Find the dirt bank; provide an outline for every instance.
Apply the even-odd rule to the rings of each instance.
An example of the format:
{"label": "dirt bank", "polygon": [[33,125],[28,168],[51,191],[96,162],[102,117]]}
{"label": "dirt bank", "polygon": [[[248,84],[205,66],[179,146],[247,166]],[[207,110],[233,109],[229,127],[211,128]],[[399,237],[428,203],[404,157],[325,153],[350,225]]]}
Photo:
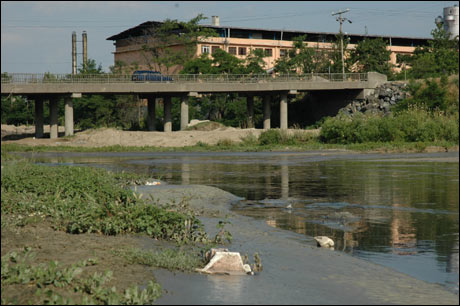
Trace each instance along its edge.
{"label": "dirt bank", "polygon": [[[35,128],[31,126],[20,126],[2,125],[2,143],[14,143],[34,146],[38,145],[55,146],[64,145],[68,146],[89,147],[99,147],[119,145],[122,146],[132,146],[179,147],[192,146],[198,144],[199,142],[213,145],[221,141],[225,141],[240,142],[242,138],[246,137],[252,134],[257,137],[264,131],[260,129],[240,129],[229,127],[223,127],[209,131],[203,131],[195,130],[189,131],[159,132],[133,131],[124,131],[112,128],[104,128],[81,131],[76,131],[74,136],[70,137],[61,137],[64,133],[63,127],[60,127],[59,133],[60,138],[54,139],[49,139],[49,126],[45,126],[45,138],[39,139],[34,139]],[[319,134],[319,130],[305,131],[305,133]]]}

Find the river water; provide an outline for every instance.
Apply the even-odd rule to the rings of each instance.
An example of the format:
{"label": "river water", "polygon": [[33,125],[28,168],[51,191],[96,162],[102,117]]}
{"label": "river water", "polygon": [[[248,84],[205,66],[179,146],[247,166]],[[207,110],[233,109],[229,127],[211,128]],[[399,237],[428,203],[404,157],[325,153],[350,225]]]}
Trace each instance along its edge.
{"label": "river water", "polygon": [[49,164],[83,165],[148,174],[170,184],[199,184],[217,187],[243,198],[233,209],[236,213],[262,220],[270,226],[309,236],[325,235],[331,237],[336,243],[335,252],[344,252],[353,256],[386,266],[424,281],[438,283],[458,295],[459,289],[459,175],[458,152],[445,153],[395,154],[353,154],[340,151],[314,152],[208,153],[21,153],[35,162]]}

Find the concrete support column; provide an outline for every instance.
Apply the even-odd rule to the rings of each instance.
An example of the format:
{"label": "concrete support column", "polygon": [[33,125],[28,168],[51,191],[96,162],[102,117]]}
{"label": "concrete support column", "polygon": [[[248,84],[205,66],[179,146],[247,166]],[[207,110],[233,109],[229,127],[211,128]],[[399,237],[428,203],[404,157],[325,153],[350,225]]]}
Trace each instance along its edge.
{"label": "concrete support column", "polygon": [[254,128],[254,97],[252,96],[247,96],[247,127],[250,128]]}
{"label": "concrete support column", "polygon": [[72,97],[68,96],[69,97],[65,97],[65,136],[69,136],[74,135],[74,116],[73,105],[73,101]]}
{"label": "concrete support column", "polygon": [[288,104],[287,95],[288,94],[285,93],[281,94],[280,105],[280,129],[285,130],[289,129],[288,128]]}
{"label": "concrete support column", "polygon": [[148,100],[148,104],[147,111],[148,109],[147,118],[147,125],[148,131],[155,131],[156,129],[156,97],[154,96],[149,96],[147,100]]}
{"label": "concrete support column", "polygon": [[163,98],[164,108],[164,132],[172,132],[172,126],[171,107],[171,97],[169,96],[167,96]]}
{"label": "concrete support column", "polygon": [[58,138],[58,99],[57,97],[53,97],[49,99],[50,107],[50,138],[53,139]]}
{"label": "concrete support column", "polygon": [[42,138],[44,133],[44,118],[43,99],[41,98],[35,98],[35,138]]}
{"label": "concrete support column", "polygon": [[264,108],[264,115],[263,128],[266,129],[270,129],[271,127],[271,96],[267,94],[267,95],[264,96],[264,102],[263,100]]}
{"label": "concrete support column", "polygon": [[181,115],[180,130],[185,130],[189,122],[189,100],[188,96],[182,96],[181,99]]}

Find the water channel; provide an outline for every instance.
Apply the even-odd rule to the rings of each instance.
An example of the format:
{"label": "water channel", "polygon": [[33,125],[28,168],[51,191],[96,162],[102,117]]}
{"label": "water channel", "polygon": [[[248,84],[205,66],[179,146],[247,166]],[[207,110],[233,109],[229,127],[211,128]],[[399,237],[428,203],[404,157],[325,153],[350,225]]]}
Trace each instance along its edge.
{"label": "water channel", "polygon": [[459,290],[459,175],[458,152],[444,153],[397,154],[353,154],[339,151],[333,152],[204,153],[20,153],[35,162],[47,164],[82,165],[149,174],[170,184],[197,184],[215,186],[245,199],[233,206],[233,212],[262,220],[270,226],[308,236],[325,235],[331,237],[336,243],[336,251],[386,266],[426,282],[437,283],[458,294]]}

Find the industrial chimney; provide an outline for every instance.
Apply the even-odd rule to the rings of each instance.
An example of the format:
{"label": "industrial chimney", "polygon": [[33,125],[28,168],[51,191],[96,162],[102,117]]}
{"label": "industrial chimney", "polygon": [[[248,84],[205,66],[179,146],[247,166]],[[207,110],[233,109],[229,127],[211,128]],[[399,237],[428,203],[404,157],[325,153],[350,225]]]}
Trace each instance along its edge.
{"label": "industrial chimney", "polygon": [[215,26],[220,26],[219,16],[212,16],[212,25]]}
{"label": "industrial chimney", "polygon": [[83,55],[83,66],[86,70],[87,66],[87,35],[86,31],[83,31],[82,35],[82,39]]}
{"label": "industrial chimney", "polygon": [[74,30],[72,33],[72,74],[75,75],[77,74],[77,52],[76,47],[77,49],[76,42],[76,33]]}

